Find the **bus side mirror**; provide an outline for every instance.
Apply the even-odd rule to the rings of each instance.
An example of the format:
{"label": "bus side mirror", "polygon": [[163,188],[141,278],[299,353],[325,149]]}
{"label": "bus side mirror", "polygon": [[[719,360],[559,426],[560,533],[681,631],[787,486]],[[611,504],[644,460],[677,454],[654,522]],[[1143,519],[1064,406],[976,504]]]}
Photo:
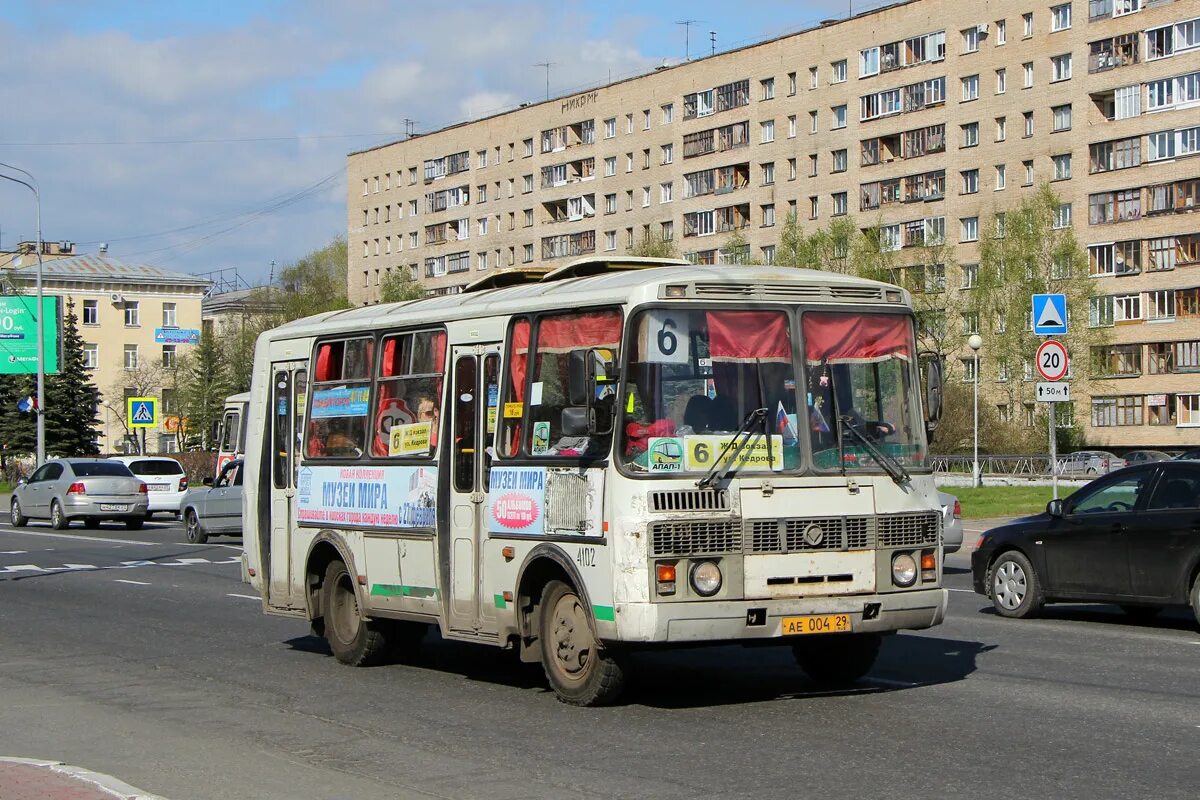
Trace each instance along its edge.
{"label": "bus side mirror", "polygon": [[571,406],[562,410],[561,425],[563,436],[587,436],[596,432],[596,417],[595,412],[592,408],[585,406]]}
{"label": "bus side mirror", "polygon": [[213,477],[205,476],[202,480],[203,485],[211,487],[213,484]]}
{"label": "bus side mirror", "polygon": [[943,407],[943,370],[941,358],[935,356],[926,361],[926,411],[927,419],[936,426],[937,421],[941,419]]}
{"label": "bus side mirror", "polygon": [[576,349],[569,352],[568,377],[568,398],[570,406],[588,406],[595,393],[595,373],[590,369],[591,363],[591,351],[587,349]]}

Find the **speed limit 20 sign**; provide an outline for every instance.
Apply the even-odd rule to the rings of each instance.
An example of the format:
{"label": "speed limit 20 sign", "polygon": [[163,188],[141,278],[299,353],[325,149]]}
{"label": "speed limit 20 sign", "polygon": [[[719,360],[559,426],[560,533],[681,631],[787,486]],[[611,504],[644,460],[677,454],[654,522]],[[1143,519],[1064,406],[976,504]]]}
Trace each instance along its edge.
{"label": "speed limit 20 sign", "polygon": [[1069,360],[1067,348],[1062,342],[1055,340],[1047,340],[1041,344],[1036,353],[1036,367],[1041,377],[1047,381],[1059,381],[1068,373]]}

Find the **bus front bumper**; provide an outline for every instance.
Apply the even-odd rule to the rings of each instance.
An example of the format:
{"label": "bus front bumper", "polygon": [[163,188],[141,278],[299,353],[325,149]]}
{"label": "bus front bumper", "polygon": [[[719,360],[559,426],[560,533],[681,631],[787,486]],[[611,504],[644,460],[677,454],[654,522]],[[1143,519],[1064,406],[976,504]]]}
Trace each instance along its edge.
{"label": "bus front bumper", "polygon": [[845,615],[849,617],[851,631],[885,633],[899,630],[928,628],[943,622],[948,601],[948,590],[938,588],[880,594],[817,598],[771,599],[734,601],[618,604],[615,617],[618,640],[629,642],[706,642],[771,639],[783,639],[783,618],[819,615]]}

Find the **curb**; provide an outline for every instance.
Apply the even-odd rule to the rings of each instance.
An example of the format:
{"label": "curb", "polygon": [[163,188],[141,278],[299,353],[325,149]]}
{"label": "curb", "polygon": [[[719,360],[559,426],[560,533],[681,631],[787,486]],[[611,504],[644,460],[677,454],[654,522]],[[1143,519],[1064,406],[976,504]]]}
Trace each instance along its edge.
{"label": "curb", "polygon": [[121,800],[165,800],[165,798],[142,791],[111,776],[82,768],[66,765],[64,762],[12,757],[0,757],[0,764],[9,763],[44,768],[91,784]]}

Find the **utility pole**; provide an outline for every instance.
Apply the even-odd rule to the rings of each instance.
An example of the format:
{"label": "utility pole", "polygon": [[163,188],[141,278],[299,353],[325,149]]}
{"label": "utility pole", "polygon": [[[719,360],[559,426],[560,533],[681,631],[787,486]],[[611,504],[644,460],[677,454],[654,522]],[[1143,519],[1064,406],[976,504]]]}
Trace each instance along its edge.
{"label": "utility pole", "polygon": [[556,65],[558,62],[540,62],[532,65],[536,67],[543,67],[545,70],[545,92],[546,100],[550,100],[550,90],[549,86],[550,80],[550,67]]}
{"label": "utility pole", "polygon": [[26,186],[34,193],[36,205],[36,243],[37,263],[36,292],[37,296],[35,317],[38,367],[37,380],[36,437],[36,462],[39,467],[45,460],[45,425],[44,421],[45,393],[45,340],[43,314],[44,310],[43,295],[42,231],[41,222],[40,195],[36,180],[32,174],[25,170],[5,163],[0,163],[0,167],[10,169],[29,177],[28,181],[0,174],[1,178]]}
{"label": "utility pole", "polygon": [[711,55],[715,55],[716,51],[716,35],[717,35],[715,30],[709,30],[710,39]]}
{"label": "utility pole", "polygon": [[685,27],[685,60],[690,60],[690,26],[700,21],[699,20],[693,19],[686,19],[675,22],[677,25],[681,25]]}
{"label": "utility pole", "polygon": [[404,118],[405,128],[405,138],[407,139],[411,138],[415,133],[415,125],[417,121],[408,118]]}

